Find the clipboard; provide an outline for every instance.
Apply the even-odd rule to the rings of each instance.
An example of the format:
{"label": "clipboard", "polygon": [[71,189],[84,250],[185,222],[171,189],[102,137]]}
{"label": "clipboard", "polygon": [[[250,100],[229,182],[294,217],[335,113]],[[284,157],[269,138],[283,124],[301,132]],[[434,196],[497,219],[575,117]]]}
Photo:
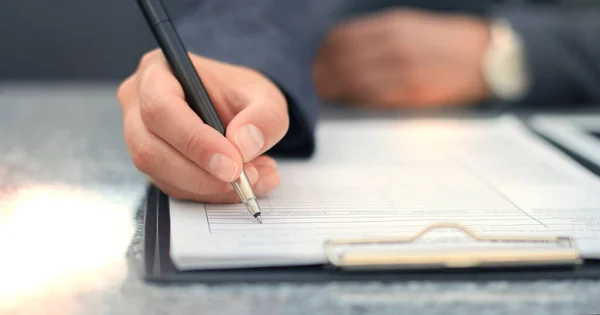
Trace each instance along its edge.
{"label": "clipboard", "polygon": [[[583,259],[578,253],[575,240],[567,237],[486,237],[477,235],[461,225],[450,223],[437,224],[425,227],[418,233],[410,237],[362,239],[333,239],[323,243],[329,262],[326,264],[303,266],[293,266],[235,269],[182,271],[176,269],[170,257],[170,228],[169,197],[154,185],[150,185],[147,192],[143,223],[143,255],[142,278],[147,281],[160,283],[177,282],[197,282],[210,284],[227,283],[292,283],[355,282],[369,281],[382,282],[411,281],[492,281],[497,280],[524,281],[549,280],[600,279],[600,259]],[[368,251],[362,250],[373,245],[399,245],[412,243],[436,228],[453,228],[461,231],[474,240],[491,244],[505,242],[527,242],[533,244],[550,244],[552,248],[535,250],[488,250],[417,253],[411,256],[400,254],[392,250]]]}

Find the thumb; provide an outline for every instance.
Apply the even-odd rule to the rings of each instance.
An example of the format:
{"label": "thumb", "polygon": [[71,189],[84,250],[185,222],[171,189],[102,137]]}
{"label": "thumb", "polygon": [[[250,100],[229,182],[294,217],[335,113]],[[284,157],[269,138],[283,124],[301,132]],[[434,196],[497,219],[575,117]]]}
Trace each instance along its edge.
{"label": "thumb", "polygon": [[227,127],[226,136],[239,150],[243,158],[244,162],[249,162],[272,147],[283,138],[289,127],[289,116],[287,108],[287,103],[281,92],[277,90],[276,93],[258,93],[253,97],[249,97],[250,103],[231,120]]}

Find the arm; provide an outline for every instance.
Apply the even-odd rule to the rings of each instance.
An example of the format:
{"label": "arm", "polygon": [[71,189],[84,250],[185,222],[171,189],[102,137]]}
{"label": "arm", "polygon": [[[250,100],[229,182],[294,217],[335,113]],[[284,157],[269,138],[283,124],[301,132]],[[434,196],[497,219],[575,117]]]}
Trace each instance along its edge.
{"label": "arm", "polygon": [[522,38],[524,51],[525,66],[529,76],[530,84],[525,96],[518,103],[540,105],[559,105],[579,103],[600,103],[600,41],[598,35],[600,31],[600,5],[591,5],[574,8],[555,6],[499,6],[493,15],[507,18],[515,32]]}
{"label": "arm", "polygon": [[244,169],[257,197],[270,192],[279,186],[281,179],[275,160],[263,153],[309,156],[314,149],[314,127],[316,119],[316,98],[312,89],[308,65],[322,24],[320,2],[288,2],[283,6],[279,0],[205,0],[180,21],[178,32],[190,50],[190,59],[199,71],[204,84],[222,118],[227,123],[225,136],[203,123],[186,102],[186,96],[161,51],[154,49],[144,55],[133,73],[122,82],[116,94],[122,109],[126,144],[134,165],[165,193],[174,198],[196,200],[204,202],[239,202],[240,198],[230,184]]}
{"label": "arm", "polygon": [[197,6],[179,21],[178,26],[182,39],[190,52],[210,58],[251,68],[259,71],[268,77],[280,88],[287,98],[290,121],[290,127],[286,135],[275,147],[270,150],[270,154],[282,154],[298,156],[310,156],[314,149],[314,130],[317,119],[318,101],[310,73],[313,56],[322,35],[324,23],[320,17],[325,13],[309,1],[282,1],[276,0],[242,1],[207,0],[198,2]]}

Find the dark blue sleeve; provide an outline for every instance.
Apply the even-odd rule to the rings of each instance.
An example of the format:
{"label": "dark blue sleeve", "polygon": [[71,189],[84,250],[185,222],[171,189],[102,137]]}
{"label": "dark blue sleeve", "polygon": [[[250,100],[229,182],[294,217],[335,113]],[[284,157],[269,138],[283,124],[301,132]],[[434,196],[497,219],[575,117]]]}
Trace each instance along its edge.
{"label": "dark blue sleeve", "polygon": [[498,6],[493,15],[507,18],[517,33],[522,37],[525,51],[526,63],[531,81],[530,88],[526,96],[519,103],[537,105],[596,104],[600,104],[600,4],[583,5],[574,7],[554,5],[520,5]]}
{"label": "dark blue sleeve", "polygon": [[[283,139],[269,153],[274,155],[311,156],[315,147],[314,131],[318,118],[319,99],[312,79],[312,64],[315,52],[330,27],[340,21],[351,16],[370,12],[404,3],[421,3],[417,0],[231,0],[195,0],[191,9],[178,20],[177,27],[183,40],[190,52],[207,57],[252,68],[259,71],[271,79],[287,97],[290,120],[290,129]],[[451,6],[452,0],[435,0],[439,7]],[[469,3],[478,3],[482,0],[468,0]]]}
{"label": "dark blue sleeve", "polygon": [[290,129],[284,137],[268,154],[276,155],[310,157],[315,149],[314,132],[318,117],[318,108],[319,100],[312,81],[311,67],[314,54],[326,30],[328,7],[316,5],[315,1],[249,0],[198,0],[196,6],[178,21],[177,27],[181,37],[190,52],[207,57],[252,68],[259,71],[271,79],[287,97],[290,120]]}

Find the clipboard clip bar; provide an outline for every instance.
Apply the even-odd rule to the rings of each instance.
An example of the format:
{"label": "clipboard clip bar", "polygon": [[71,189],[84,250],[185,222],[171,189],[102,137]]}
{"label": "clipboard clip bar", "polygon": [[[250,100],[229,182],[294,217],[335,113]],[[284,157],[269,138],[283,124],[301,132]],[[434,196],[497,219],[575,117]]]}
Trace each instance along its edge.
{"label": "clipboard clip bar", "polygon": [[[452,223],[435,223],[424,228],[412,236],[406,237],[387,237],[360,239],[334,239],[326,240],[324,244],[326,255],[331,265],[338,268],[349,270],[402,269],[467,268],[482,267],[512,267],[574,265],[581,264],[582,260],[576,247],[574,239],[562,236],[484,236],[478,235],[463,225]],[[462,246],[449,247],[460,244],[452,242],[443,242],[436,246],[434,242],[426,242],[426,246],[413,246],[412,250],[398,247],[410,247],[425,235],[435,229],[457,229],[470,238],[472,247]],[[487,249],[483,245],[489,245]]]}

